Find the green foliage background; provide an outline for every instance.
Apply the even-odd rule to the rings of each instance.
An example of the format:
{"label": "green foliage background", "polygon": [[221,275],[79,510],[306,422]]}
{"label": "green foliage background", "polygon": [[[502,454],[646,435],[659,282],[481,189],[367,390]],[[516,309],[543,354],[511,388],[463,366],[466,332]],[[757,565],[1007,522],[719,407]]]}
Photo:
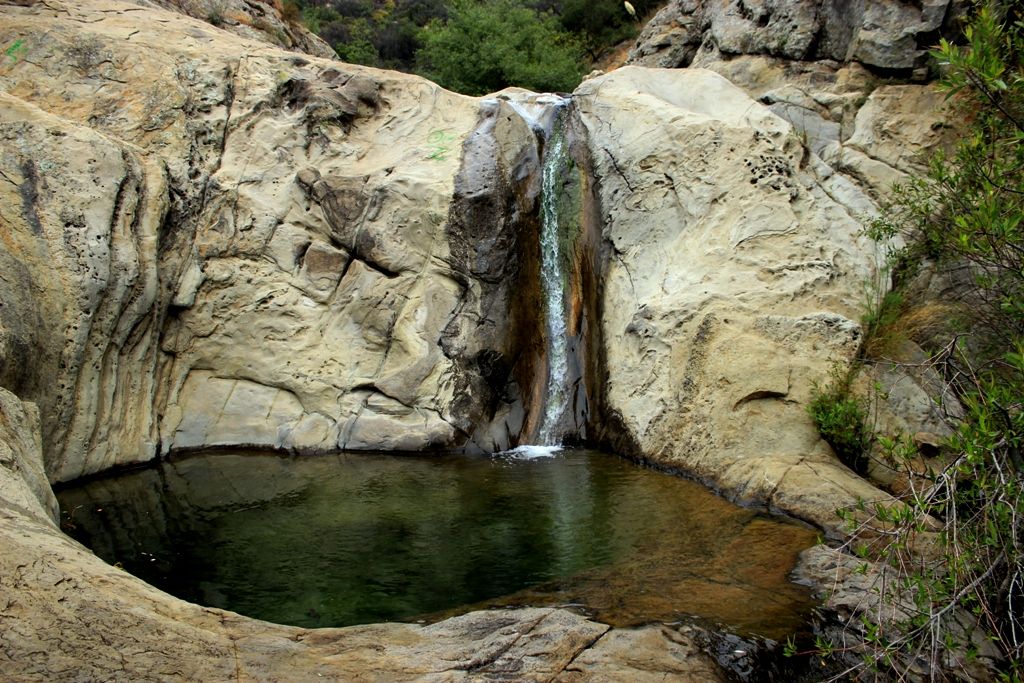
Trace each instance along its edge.
{"label": "green foliage background", "polygon": [[447,21],[435,20],[428,24],[421,35],[425,46],[417,52],[417,68],[421,74],[450,89],[467,94],[478,95],[516,85],[539,91],[570,91],[581,81],[584,66],[582,44],[573,35],[562,31],[556,17],[549,13],[539,13],[512,0],[491,0],[482,3],[468,0],[453,3]]}
{"label": "green foliage background", "polygon": [[[344,61],[424,75],[445,87],[462,93],[477,95],[514,85],[537,91],[571,91],[605,50],[636,35],[641,25],[628,14],[621,0],[289,0],[308,28],[326,40]],[[656,0],[631,0],[640,17],[657,7]]]}

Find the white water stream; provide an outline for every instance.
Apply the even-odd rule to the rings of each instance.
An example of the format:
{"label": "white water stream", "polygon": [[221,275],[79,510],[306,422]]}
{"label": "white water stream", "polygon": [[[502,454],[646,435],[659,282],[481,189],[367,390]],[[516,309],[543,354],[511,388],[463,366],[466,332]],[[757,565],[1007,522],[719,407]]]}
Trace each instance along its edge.
{"label": "white water stream", "polygon": [[544,142],[543,149],[541,181],[541,282],[547,345],[548,372],[543,409],[536,444],[520,446],[507,452],[510,456],[520,458],[549,457],[559,450],[564,433],[559,429],[569,405],[571,395],[568,384],[569,368],[569,356],[565,302],[567,282],[562,251],[561,227],[558,214],[559,192],[566,161],[567,149],[563,125],[563,114],[569,100],[555,95],[530,95],[519,99],[507,98],[508,104]]}
{"label": "white water stream", "polygon": [[542,218],[540,244],[541,248],[541,280],[547,338],[548,375],[544,411],[538,435],[540,446],[559,446],[563,435],[557,430],[568,404],[568,367],[569,361],[565,305],[566,293],[566,279],[561,251],[560,221],[558,215],[560,176],[564,167],[565,139],[558,117],[549,136],[542,163],[542,183],[541,202]]}

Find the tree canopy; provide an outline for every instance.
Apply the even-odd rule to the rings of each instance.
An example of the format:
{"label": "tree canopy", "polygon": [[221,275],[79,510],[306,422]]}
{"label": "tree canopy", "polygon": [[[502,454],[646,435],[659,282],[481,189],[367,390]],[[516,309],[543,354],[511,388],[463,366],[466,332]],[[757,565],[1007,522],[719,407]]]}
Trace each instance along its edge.
{"label": "tree canopy", "polygon": [[[571,91],[600,55],[618,43],[636,36],[640,26],[619,0],[287,0],[299,8],[304,25],[325,39],[344,61],[421,74],[450,89],[469,94],[481,94],[515,85],[539,91]],[[632,0],[633,5],[640,14],[654,9],[656,0]]]}
{"label": "tree canopy", "polygon": [[581,43],[572,35],[561,30],[555,15],[525,7],[513,0],[487,0],[483,2],[461,0],[452,6],[447,21],[436,20],[427,25],[423,33],[424,46],[417,54],[417,64],[419,72],[445,87],[468,94],[479,95],[514,85],[540,91],[572,90],[579,82],[583,74],[583,49]]}

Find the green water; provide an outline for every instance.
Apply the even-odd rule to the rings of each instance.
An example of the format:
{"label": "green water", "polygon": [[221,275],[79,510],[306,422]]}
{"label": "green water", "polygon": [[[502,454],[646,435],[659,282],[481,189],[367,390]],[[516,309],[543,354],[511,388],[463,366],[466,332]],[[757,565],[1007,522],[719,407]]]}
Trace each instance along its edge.
{"label": "green water", "polygon": [[418,457],[366,454],[295,458],[249,453],[196,455],[58,491],[66,531],[108,561],[183,599],[278,623],[315,627],[397,620],[431,619],[490,605],[573,604],[607,623],[629,625],[696,615],[742,632],[778,638],[800,629],[812,604],[804,590],[786,580],[798,552],[814,542],[814,533],[801,526],[732,505],[693,483],[593,451],[573,451],[535,460],[456,456]]}

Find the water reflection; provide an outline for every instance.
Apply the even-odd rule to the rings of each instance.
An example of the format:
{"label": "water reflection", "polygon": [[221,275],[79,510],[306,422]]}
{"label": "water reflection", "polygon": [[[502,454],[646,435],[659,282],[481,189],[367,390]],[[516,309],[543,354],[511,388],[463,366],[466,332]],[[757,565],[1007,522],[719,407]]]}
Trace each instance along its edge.
{"label": "water reflection", "polygon": [[805,591],[786,580],[798,552],[815,541],[812,530],[731,505],[696,484],[592,451],[565,451],[557,457],[529,460],[353,454],[300,458],[258,454],[205,454],[59,491],[67,531],[108,561],[183,599],[281,623],[315,627],[409,619],[490,604],[580,604],[602,621],[626,626],[696,614],[743,632],[778,638],[799,629],[811,604]]}

